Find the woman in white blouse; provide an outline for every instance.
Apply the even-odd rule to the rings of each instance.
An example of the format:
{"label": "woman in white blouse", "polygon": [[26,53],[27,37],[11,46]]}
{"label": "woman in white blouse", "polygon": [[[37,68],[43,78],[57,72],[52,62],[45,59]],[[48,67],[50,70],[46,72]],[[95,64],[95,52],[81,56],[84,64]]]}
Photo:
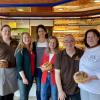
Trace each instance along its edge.
{"label": "woman in white blouse", "polygon": [[86,32],[84,40],[86,48],[84,53],[80,61],[79,70],[82,71],[86,72],[88,75],[88,80],[84,83],[78,84],[81,90],[81,100],[100,100],[100,35],[99,31],[98,31],[95,29],[91,29]]}

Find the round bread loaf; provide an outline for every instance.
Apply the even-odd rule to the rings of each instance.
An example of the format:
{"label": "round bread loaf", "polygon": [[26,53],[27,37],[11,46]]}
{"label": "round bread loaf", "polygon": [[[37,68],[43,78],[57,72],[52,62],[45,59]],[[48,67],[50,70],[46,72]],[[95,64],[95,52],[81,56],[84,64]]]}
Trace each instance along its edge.
{"label": "round bread loaf", "polygon": [[87,73],[86,73],[82,71],[78,71],[80,72],[76,72],[73,77],[76,83],[83,83],[87,81],[88,77]]}
{"label": "round bread loaf", "polygon": [[43,64],[42,67],[45,68],[49,66],[49,62],[47,62]]}
{"label": "round bread loaf", "polygon": [[51,71],[53,69],[53,65],[49,62],[47,62],[43,64],[41,68],[43,72],[44,71]]}

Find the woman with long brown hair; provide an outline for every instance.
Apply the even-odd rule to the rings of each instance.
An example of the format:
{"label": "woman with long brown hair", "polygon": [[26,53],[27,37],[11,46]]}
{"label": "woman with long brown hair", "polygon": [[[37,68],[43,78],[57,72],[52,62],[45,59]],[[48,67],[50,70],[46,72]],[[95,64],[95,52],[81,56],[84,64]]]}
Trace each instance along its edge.
{"label": "woman with long brown hair", "polygon": [[48,46],[47,33],[47,31],[44,25],[40,24],[42,25],[38,25],[36,31],[37,35],[36,33],[37,38],[36,42],[33,43],[33,47],[35,48],[33,48],[35,52],[36,56],[36,69],[35,74],[36,72],[35,76],[36,74],[36,92],[37,100],[41,100],[41,82],[42,72],[40,66],[41,61],[43,53],[44,53],[45,48],[49,47]]}

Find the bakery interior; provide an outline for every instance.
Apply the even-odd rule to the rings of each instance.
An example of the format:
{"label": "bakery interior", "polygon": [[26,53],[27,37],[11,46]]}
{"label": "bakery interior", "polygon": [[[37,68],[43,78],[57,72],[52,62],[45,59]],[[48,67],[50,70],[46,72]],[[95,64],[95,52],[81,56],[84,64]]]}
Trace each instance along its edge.
{"label": "bakery interior", "polygon": [[60,48],[63,48],[63,43],[62,43],[64,35],[71,33],[75,37],[76,41],[76,46],[83,49],[84,48],[83,41],[85,31],[91,28],[95,28],[99,30],[100,32],[100,0],[41,0],[18,0],[0,0],[0,29],[3,24],[8,24],[11,26],[12,30],[12,34],[13,38],[19,40],[21,33],[25,31],[30,32],[33,41],[37,40],[36,39],[36,29],[37,25],[42,24],[46,26],[49,36],[52,35],[56,36],[58,39],[60,44]]}
{"label": "bakery interior", "polygon": [[44,1],[39,0],[33,1],[35,0],[20,0],[20,2],[19,2],[16,0],[10,1],[12,0],[1,0],[0,3],[0,27],[5,24],[5,23],[10,25],[12,28],[12,36],[17,39],[19,39],[20,35],[23,31],[27,31],[31,34],[33,41],[35,41],[36,27],[39,24],[44,24],[47,28],[49,36],[50,35],[52,34],[58,38],[60,43],[60,48],[63,48],[62,39],[66,33],[67,34],[70,33],[74,35],[76,40],[76,46],[81,47],[79,48],[84,48],[83,41],[85,31],[90,28],[95,28],[99,30],[100,30],[100,0],[42,0]]}

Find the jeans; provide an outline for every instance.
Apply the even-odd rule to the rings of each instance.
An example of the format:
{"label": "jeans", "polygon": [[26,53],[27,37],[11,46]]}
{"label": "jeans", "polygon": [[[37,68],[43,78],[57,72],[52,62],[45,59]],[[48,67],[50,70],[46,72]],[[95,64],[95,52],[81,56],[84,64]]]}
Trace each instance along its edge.
{"label": "jeans", "polygon": [[27,85],[23,84],[23,81],[18,79],[18,83],[20,95],[20,100],[28,100],[29,93],[32,86],[32,83],[30,83]]}
{"label": "jeans", "polygon": [[42,72],[40,68],[36,68],[36,92],[37,100],[41,100],[41,82]]}
{"label": "jeans", "polygon": [[58,100],[58,95],[57,88],[55,84],[52,84],[51,77],[50,73],[49,72],[46,80],[46,83],[45,84],[41,83],[41,100],[49,100],[48,96],[49,86],[51,89],[51,94],[52,100]]}
{"label": "jeans", "polygon": [[100,94],[94,94],[87,91],[81,89],[81,100],[100,100]]}

